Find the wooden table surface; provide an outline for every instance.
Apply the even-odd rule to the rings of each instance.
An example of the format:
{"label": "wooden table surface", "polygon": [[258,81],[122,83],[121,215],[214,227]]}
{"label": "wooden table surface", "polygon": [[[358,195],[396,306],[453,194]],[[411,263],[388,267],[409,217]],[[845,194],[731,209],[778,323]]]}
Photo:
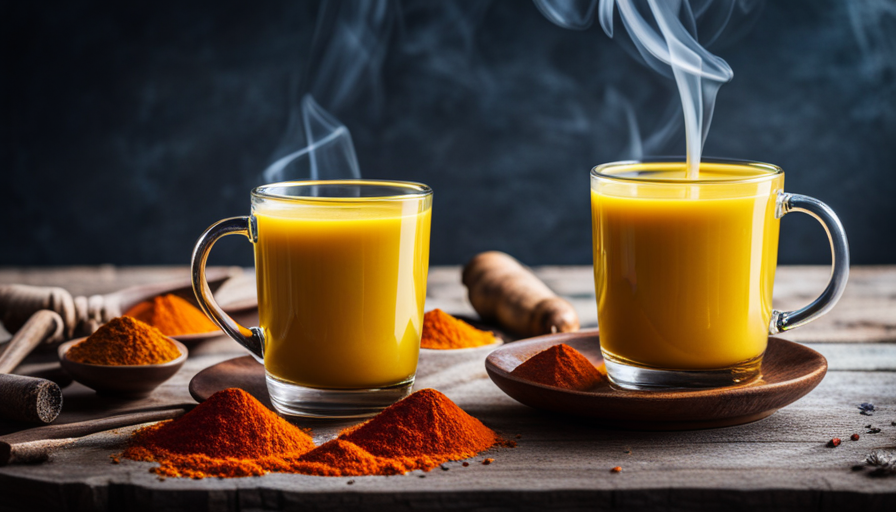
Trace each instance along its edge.
{"label": "wooden table surface", "polygon": [[[439,388],[464,409],[504,435],[521,436],[515,449],[499,449],[478,457],[466,468],[459,463],[447,463],[448,470],[387,477],[333,478],[277,474],[242,479],[158,479],[147,471],[151,464],[128,461],[113,466],[108,456],[121,450],[132,428],[87,437],[54,455],[48,463],[0,467],[0,510],[122,510],[315,510],[320,509],[389,510],[540,510],[545,508],[583,510],[896,510],[896,476],[873,477],[867,469],[854,469],[875,449],[896,450],[896,267],[853,267],[846,295],[829,315],[784,337],[807,344],[827,357],[830,371],[815,391],[764,420],[743,426],[687,432],[646,432],[608,429],[578,419],[547,414],[522,405],[507,397],[487,378],[481,356],[457,358],[451,372],[426,372],[423,359],[418,385]],[[106,408],[136,410],[192,401],[186,387],[193,374],[215,363],[246,353],[236,343],[222,337],[191,348],[190,359],[180,372],[148,398],[134,402],[112,402],[75,383],[66,389],[62,422],[101,412]],[[105,293],[128,286],[188,275],[187,268],[155,267],[128,268],[84,267],[55,269],[0,268],[0,283],[25,283],[62,286],[77,294]],[[597,325],[591,267],[543,267],[536,271],[550,286],[573,302],[585,328]],[[775,308],[790,309],[806,304],[823,288],[829,272],[828,267],[781,267],[776,281]],[[426,309],[440,307],[454,314],[473,315],[456,267],[431,268]],[[337,426],[311,425],[317,443],[335,435]],[[877,409],[872,417],[859,415],[858,403],[871,402]],[[22,369],[46,361],[51,355],[35,354]],[[837,449],[825,446],[833,436],[844,440]],[[866,434],[865,424],[881,428],[880,434]],[[496,460],[490,465],[478,464],[486,455]],[[622,473],[609,473],[613,466],[622,466]],[[852,433],[860,433],[860,441],[849,441]]]}

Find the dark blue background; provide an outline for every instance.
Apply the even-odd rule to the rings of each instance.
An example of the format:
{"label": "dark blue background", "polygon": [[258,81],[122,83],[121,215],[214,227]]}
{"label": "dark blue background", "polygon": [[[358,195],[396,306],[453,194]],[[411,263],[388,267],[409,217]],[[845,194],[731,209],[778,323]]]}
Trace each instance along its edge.
{"label": "dark blue background", "polygon": [[[198,233],[218,218],[249,213],[249,190],[263,181],[261,175],[286,133],[289,111],[305,83],[318,5],[313,2],[158,2],[135,4],[4,2],[0,11],[2,50],[0,160],[2,265],[125,264],[186,264]],[[590,264],[591,254],[588,172],[594,164],[630,157],[625,104],[636,114],[642,136],[648,137],[677,95],[672,82],[642,65],[596,27],[579,33],[550,24],[529,1],[505,0],[486,2],[427,2],[401,1],[401,19],[389,39],[382,71],[331,112],[351,130],[364,177],[421,180],[435,189],[431,263],[457,265],[483,249],[504,249],[530,264]],[[708,155],[769,161],[785,167],[787,189],[826,200],[840,215],[849,235],[855,264],[896,263],[896,23],[890,2],[804,1],[768,2],[755,25],[737,40],[710,49],[728,61],[736,75],[722,87],[706,147]],[[810,219],[797,220],[783,220],[780,263],[829,262],[825,233]],[[230,242],[217,253],[217,262],[251,264],[251,250],[246,242]],[[683,153],[684,137],[681,129],[668,142],[647,147],[654,154]]]}

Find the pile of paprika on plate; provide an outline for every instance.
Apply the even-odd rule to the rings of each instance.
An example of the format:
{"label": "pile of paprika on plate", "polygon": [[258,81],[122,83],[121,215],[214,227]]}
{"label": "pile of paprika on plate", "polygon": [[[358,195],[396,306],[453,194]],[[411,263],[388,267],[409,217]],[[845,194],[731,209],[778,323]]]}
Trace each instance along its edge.
{"label": "pile of paprika on plate", "polygon": [[121,457],[137,460],[160,462],[160,466],[151,470],[161,476],[230,477],[261,475],[267,472],[278,472],[328,476],[395,475],[418,469],[427,471],[447,461],[468,458],[496,445],[512,446],[516,443],[504,441],[493,431],[466,413],[442,394],[432,389],[423,389],[394,404],[369,421],[345,431],[337,438],[315,448],[309,436],[268,409],[242,390],[228,389],[215,394],[191,412],[176,420],[148,427],[137,432]]}
{"label": "pile of paprika on plate", "polygon": [[604,377],[598,369],[583,355],[573,348],[565,344],[558,344],[540,352],[526,360],[512,371],[511,375],[536,383],[573,390],[587,390],[602,381]]}
{"label": "pile of paprika on plate", "polygon": [[116,317],[103,325],[89,337],[71,347],[66,354],[67,359],[80,363],[111,366],[128,365],[141,365],[162,364],[178,358],[181,354],[177,346],[157,329],[129,316]]}
{"label": "pile of paprika on plate", "polygon": [[456,349],[477,347],[496,343],[497,339],[492,332],[480,330],[438,309],[425,313],[421,339],[421,348],[434,349]]}
{"label": "pile of paprika on plate", "polygon": [[155,327],[168,336],[173,336],[211,332],[219,330],[218,326],[209,319],[203,312],[181,297],[171,294],[155,296],[152,300],[142,302],[128,310],[126,314]]}

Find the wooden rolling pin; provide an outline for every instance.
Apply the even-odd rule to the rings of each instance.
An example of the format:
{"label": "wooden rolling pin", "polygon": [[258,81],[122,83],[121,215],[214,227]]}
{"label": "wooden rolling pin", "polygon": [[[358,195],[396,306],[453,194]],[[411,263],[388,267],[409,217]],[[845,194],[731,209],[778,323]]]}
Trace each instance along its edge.
{"label": "wooden rolling pin", "polygon": [[558,296],[533,273],[512,257],[502,252],[491,251],[477,254],[463,269],[462,282],[468,289],[470,303],[484,320],[497,321],[502,328],[523,337],[529,337],[552,333],[578,331],[580,323],[576,312],[569,302]]}
{"label": "wooden rolling pin", "polygon": [[195,406],[183,405],[177,407],[148,411],[144,411],[73,423],[32,428],[0,437],[0,466],[18,463],[33,463],[45,461],[54,450],[74,442],[79,438],[92,434],[122,427],[177,418]]}
{"label": "wooden rolling pin", "polygon": [[17,332],[0,355],[0,417],[17,421],[37,423],[51,423],[59,415],[62,405],[62,393],[60,387],[54,382],[44,379],[10,374],[35,347],[59,335],[64,327],[63,319],[56,313],[48,310],[40,310],[33,314]]}

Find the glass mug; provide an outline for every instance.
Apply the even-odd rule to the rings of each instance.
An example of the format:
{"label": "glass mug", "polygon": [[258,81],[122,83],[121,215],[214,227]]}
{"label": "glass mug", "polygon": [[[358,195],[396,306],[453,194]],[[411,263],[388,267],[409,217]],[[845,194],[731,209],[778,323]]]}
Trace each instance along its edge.
{"label": "glass mug", "polygon": [[[748,381],[758,376],[769,335],[801,326],[831,309],[843,293],[850,269],[847,239],[839,219],[828,206],[810,197],[783,192],[784,172],[777,166],[757,162],[704,159],[698,180],[686,181],[684,160],[657,159],[610,163],[595,167],[591,173],[591,192],[594,268],[601,348],[610,380],[621,388],[636,389],[683,387],[717,387]],[[780,217],[792,211],[805,212],[819,220],[828,234],[833,254],[833,271],[826,289],[813,303],[797,311],[783,312],[772,309],[772,294],[777,258]]]}
{"label": "glass mug", "polygon": [[[258,187],[251,192],[251,215],[221,220],[206,230],[197,241],[192,260],[192,281],[199,305],[229,336],[250,350],[265,366],[267,387],[274,407],[284,415],[327,418],[356,418],[370,416],[408,395],[414,383],[421,335],[428,268],[432,191],[428,186],[416,183],[368,180],[282,182]],[[206,257],[218,238],[233,234],[245,235],[254,245],[259,316],[259,326],[248,329],[238,324],[216,304],[205,278]]]}

